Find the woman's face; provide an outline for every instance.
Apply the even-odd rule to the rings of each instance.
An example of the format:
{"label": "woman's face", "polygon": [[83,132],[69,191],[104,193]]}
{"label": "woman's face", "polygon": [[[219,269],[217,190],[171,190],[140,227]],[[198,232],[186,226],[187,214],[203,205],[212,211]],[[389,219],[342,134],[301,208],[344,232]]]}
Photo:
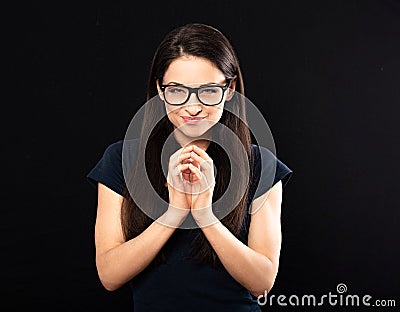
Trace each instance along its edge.
{"label": "woman's face", "polygon": [[[181,132],[187,137],[194,138],[199,137],[202,135],[220,120],[223,112],[224,103],[227,97],[228,89],[224,94],[223,99],[220,104],[213,106],[203,105],[198,99],[195,93],[191,94],[189,100],[184,104],[179,106],[171,105],[164,101],[169,120],[171,121],[176,129]],[[213,63],[206,59],[192,56],[182,56],[172,61],[164,75],[163,81],[163,85],[176,84],[180,84],[191,87],[198,87],[205,84],[216,84],[222,86],[226,84],[226,80],[224,75]],[[161,90],[158,85],[158,90],[162,99],[164,99]],[[234,88],[233,81],[230,87]],[[193,119],[189,118],[196,117]]]}

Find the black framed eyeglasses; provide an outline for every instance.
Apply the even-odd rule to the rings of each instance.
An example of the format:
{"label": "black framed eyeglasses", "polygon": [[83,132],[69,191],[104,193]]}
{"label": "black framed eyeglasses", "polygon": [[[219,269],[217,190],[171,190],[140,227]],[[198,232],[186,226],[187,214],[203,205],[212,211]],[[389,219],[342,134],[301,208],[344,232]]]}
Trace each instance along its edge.
{"label": "black framed eyeglasses", "polygon": [[232,79],[227,79],[227,83],[224,85],[219,85],[209,84],[194,88],[190,87],[180,84],[175,84],[161,85],[160,87],[163,93],[166,102],[171,105],[176,105],[176,106],[185,104],[189,99],[192,93],[196,94],[198,100],[203,104],[208,106],[212,106],[220,104],[222,102],[225,92],[228,88]]}

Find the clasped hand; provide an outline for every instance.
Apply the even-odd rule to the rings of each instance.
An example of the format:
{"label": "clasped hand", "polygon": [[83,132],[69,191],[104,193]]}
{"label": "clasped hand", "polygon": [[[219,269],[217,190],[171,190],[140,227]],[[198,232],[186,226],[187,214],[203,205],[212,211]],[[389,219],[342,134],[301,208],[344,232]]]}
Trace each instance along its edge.
{"label": "clasped hand", "polygon": [[213,161],[205,151],[195,145],[190,145],[177,151],[170,157],[168,174],[167,178],[170,203],[174,208],[178,208],[184,215],[191,212],[195,220],[199,219],[212,213],[212,198],[215,184],[214,169]]}

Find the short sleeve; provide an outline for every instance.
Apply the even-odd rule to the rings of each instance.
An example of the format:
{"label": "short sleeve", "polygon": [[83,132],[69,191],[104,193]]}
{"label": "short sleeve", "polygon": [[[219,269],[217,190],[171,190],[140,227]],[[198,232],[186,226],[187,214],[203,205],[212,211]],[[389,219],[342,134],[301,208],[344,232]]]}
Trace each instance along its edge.
{"label": "short sleeve", "polygon": [[281,180],[282,182],[283,187],[285,187],[289,180],[293,172],[287,165],[277,158],[277,162],[276,169],[275,178],[273,184],[274,185],[279,181]]}
{"label": "short sleeve", "polygon": [[123,175],[122,164],[122,152],[123,142],[124,141],[120,140],[108,146],[104,152],[102,157],[86,176],[90,184],[97,188],[99,182],[103,184],[122,196],[125,184]]}
{"label": "short sleeve", "polygon": [[254,195],[254,199],[260,196],[266,192],[276,184],[277,182],[282,181],[283,188],[285,187],[293,173],[293,171],[284,163],[279,159],[268,149],[259,145],[259,148],[255,148],[255,161],[254,166],[255,180],[254,180],[257,188]]}

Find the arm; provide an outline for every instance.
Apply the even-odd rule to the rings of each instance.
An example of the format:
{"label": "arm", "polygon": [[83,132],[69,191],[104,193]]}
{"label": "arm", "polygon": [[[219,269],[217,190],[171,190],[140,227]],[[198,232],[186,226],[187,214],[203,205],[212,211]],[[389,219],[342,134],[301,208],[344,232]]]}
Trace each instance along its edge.
{"label": "arm", "polygon": [[281,225],[280,220],[282,196],[282,184],[280,180],[267,192],[253,201],[252,206],[255,213],[251,215],[251,220],[248,239],[248,247],[244,244],[233,235],[220,221],[210,226],[202,227],[203,232],[217,254],[222,263],[231,276],[250,291],[253,296],[265,295],[265,291],[269,292],[273,285],[278,271],[281,240]]}
{"label": "arm", "polygon": [[116,290],[138,274],[149,265],[176,229],[162,224],[174,224],[171,215],[167,212],[161,216],[139,235],[132,239],[125,242],[123,236],[120,218],[121,206],[123,197],[102,184],[98,183],[98,204],[95,228],[96,262],[97,269],[100,280],[104,287],[110,291]]}

